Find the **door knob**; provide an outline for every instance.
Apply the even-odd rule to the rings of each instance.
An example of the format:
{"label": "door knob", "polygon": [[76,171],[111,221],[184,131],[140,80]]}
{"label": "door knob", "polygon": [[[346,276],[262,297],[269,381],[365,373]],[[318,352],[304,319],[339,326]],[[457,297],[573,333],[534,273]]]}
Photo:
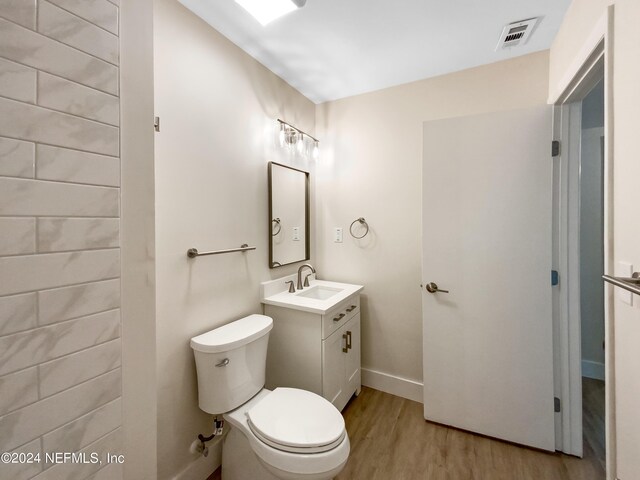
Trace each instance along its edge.
{"label": "door knob", "polygon": [[431,282],[426,285],[426,290],[430,293],[434,293],[438,292],[443,293],[449,293],[449,291],[440,289],[439,288],[437,284],[433,282]]}

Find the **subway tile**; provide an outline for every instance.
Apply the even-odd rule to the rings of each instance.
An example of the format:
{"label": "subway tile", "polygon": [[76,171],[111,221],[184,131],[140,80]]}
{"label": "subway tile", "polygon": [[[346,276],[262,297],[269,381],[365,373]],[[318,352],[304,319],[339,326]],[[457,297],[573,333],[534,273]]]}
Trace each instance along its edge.
{"label": "subway tile", "polygon": [[38,223],[38,249],[39,253],[49,252],[117,247],[119,243],[119,219],[113,218],[39,218]]}
{"label": "subway tile", "polygon": [[54,76],[42,72],[38,78],[38,105],[60,111],[117,126],[119,122],[119,101],[118,97]]}
{"label": "subway tile", "polygon": [[106,0],[49,0],[54,4],[76,15],[117,35],[118,33],[118,8],[113,4]]}
{"label": "subway tile", "polygon": [[78,149],[95,153],[115,156],[119,155],[119,129],[114,127],[75,116],[4,98],[0,98],[0,135],[25,140]]}
{"label": "subway tile", "polygon": [[6,335],[25,330],[31,329],[37,327],[37,295],[35,292],[26,294],[0,297],[0,335]]}
{"label": "subway tile", "polygon": [[35,252],[36,222],[35,218],[22,218],[0,217],[0,231],[2,234],[0,237],[0,255],[10,255],[29,254]]}
{"label": "subway tile", "polygon": [[99,344],[120,337],[120,310],[113,310],[77,319],[6,336],[0,338],[0,375],[19,370]]}
{"label": "subway tile", "polygon": [[0,377],[0,392],[3,392],[0,396],[0,416],[1,416],[25,406],[38,400],[38,373],[36,367]]}
{"label": "subway tile", "polygon": [[123,468],[123,464],[117,463],[111,463],[106,466],[102,468],[94,475],[88,478],[88,480],[122,480],[124,475]]}
{"label": "subway tile", "polygon": [[8,414],[0,418],[0,451],[8,451],[51,431],[121,396],[121,371],[117,369],[87,382]]}
{"label": "subway tile", "polygon": [[[78,82],[85,85],[114,94],[118,93],[118,68],[114,65],[56,41],[38,33],[0,18],[0,56],[31,67]],[[92,3],[86,0],[80,0],[84,3]]]}
{"label": "subway tile", "polygon": [[122,406],[120,398],[98,408],[71,422],[43,436],[43,452],[74,452],[78,451],[112,431],[119,427],[121,420],[121,414]]}
{"label": "subway tile", "polygon": [[110,186],[120,186],[120,158],[112,157],[45,145],[37,145],[37,178],[41,179]]}
{"label": "subway tile", "polygon": [[38,292],[39,325],[45,325],[120,307],[120,279],[109,280],[42,291]]}
{"label": "subway tile", "polygon": [[0,175],[18,177],[33,178],[35,170],[35,143],[27,142],[6,138],[0,137]]}
{"label": "subway tile", "polygon": [[6,464],[0,462],[0,478],[4,479],[19,480],[28,480],[42,471],[44,461],[39,438],[12,451],[12,453],[18,453],[31,454],[35,455],[40,454],[40,463]]}
{"label": "subway tile", "polygon": [[42,397],[47,397],[109,371],[120,366],[121,362],[121,343],[119,338],[100,345],[62,357],[58,359],[39,365],[40,385],[40,393]]}
{"label": "subway tile", "polygon": [[78,216],[117,217],[119,210],[119,189],[115,188],[102,187],[13,178],[0,178],[0,215],[15,216],[25,215],[42,216]]}
{"label": "subway tile", "polygon": [[60,41],[66,44],[114,64],[118,64],[119,48],[117,36],[58,7],[46,1],[41,1],[39,5],[37,27],[39,32],[49,37]]}
{"label": "subway tile", "polygon": [[31,29],[35,29],[36,21],[36,0],[0,0],[0,17],[4,17],[6,19],[24,26]]}
{"label": "subway tile", "polygon": [[59,463],[47,469],[41,474],[36,476],[33,480],[84,480],[95,473],[99,471],[100,467],[107,464],[106,458],[107,454],[117,454],[123,452],[122,428],[117,429],[81,450],[81,452],[86,454],[87,458],[93,453],[97,454],[102,463],[96,463],[94,464],[89,462],[80,464],[66,463]]}
{"label": "subway tile", "polygon": [[0,58],[0,96],[7,97],[25,102],[34,103],[36,98],[36,79],[37,75],[34,69]]}
{"label": "subway tile", "polygon": [[0,295],[8,295],[96,281],[119,277],[120,273],[120,253],[118,249],[111,249],[107,250],[97,250],[22,256],[0,257]]}

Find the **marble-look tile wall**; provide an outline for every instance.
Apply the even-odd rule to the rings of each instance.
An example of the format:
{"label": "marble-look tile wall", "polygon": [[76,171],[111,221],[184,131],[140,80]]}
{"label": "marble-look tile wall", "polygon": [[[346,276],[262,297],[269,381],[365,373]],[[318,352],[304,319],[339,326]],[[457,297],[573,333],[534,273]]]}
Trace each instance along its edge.
{"label": "marble-look tile wall", "polygon": [[41,462],[17,464],[0,463],[0,478],[23,479],[122,479],[121,464],[46,464],[44,452],[121,453],[120,241],[119,74],[119,0],[0,0],[0,452],[41,453]]}

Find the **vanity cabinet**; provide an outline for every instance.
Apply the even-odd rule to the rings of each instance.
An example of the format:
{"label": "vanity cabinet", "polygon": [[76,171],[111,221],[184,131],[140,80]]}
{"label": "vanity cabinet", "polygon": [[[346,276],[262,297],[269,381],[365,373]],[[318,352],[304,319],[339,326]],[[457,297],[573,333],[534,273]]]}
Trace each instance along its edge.
{"label": "vanity cabinet", "polygon": [[354,393],[359,394],[361,386],[360,361],[360,314],[359,312],[338,330],[322,342],[323,372],[323,396],[332,402],[337,408],[342,409]]}
{"label": "vanity cabinet", "polygon": [[270,389],[278,387],[291,387],[304,389],[317,393],[332,402],[341,411],[354,393],[359,394],[361,389],[360,328],[360,297],[356,294],[346,299],[323,314],[307,312],[281,306],[265,305],[264,313],[274,319],[274,326],[270,333],[267,358],[266,387]]}

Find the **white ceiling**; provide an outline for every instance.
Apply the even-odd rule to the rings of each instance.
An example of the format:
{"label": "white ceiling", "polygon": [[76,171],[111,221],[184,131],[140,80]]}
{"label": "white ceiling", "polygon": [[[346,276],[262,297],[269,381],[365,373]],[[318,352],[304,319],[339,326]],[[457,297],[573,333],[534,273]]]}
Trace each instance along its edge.
{"label": "white ceiling", "polygon": [[[549,48],[571,0],[307,0],[307,5],[263,27],[233,0],[179,0],[183,4],[256,59],[316,103],[337,99],[502,60]],[[495,52],[495,48],[504,24],[537,16],[543,17],[526,46]]]}

